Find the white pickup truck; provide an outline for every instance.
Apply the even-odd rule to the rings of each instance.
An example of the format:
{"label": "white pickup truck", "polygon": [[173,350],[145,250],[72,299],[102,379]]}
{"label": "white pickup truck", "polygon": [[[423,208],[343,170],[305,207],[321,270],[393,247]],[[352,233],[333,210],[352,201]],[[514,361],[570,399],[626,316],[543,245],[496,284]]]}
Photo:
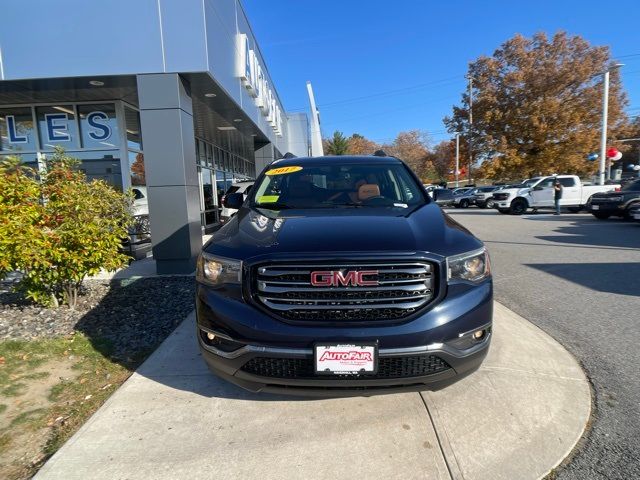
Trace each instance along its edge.
{"label": "white pickup truck", "polygon": [[563,186],[563,193],[560,202],[561,207],[567,208],[573,212],[577,212],[585,206],[593,194],[603,192],[613,191],[620,188],[620,185],[584,185],[578,176],[572,175],[558,175],[535,177],[527,180],[517,187],[500,190],[493,195],[495,208],[501,213],[519,215],[523,214],[530,208],[535,210],[555,207],[553,185],[557,178]]}

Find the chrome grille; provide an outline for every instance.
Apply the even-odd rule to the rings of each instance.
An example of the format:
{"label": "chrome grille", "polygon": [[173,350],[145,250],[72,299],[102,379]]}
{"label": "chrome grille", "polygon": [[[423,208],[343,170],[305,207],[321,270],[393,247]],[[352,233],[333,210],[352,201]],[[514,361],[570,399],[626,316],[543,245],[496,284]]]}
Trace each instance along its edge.
{"label": "chrome grille", "polygon": [[[267,308],[285,319],[304,321],[368,321],[400,319],[413,313],[433,299],[434,283],[433,267],[430,263],[408,262],[406,263],[363,263],[344,265],[290,265],[271,265],[258,267],[255,272],[255,298]],[[376,270],[378,275],[366,275],[366,280],[377,280],[378,284],[373,286],[340,285],[336,286],[313,286],[311,282],[311,274],[315,271],[347,273]]]}

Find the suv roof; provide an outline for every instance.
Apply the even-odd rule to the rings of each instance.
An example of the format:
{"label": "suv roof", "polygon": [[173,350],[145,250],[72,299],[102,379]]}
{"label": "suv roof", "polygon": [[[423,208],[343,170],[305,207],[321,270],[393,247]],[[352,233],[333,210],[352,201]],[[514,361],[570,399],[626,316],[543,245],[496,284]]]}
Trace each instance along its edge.
{"label": "suv roof", "polygon": [[399,158],[386,156],[386,157],[370,155],[350,156],[352,155],[341,155],[339,156],[305,157],[300,157],[275,160],[269,166],[287,166],[308,165],[310,166],[325,165],[330,162],[350,164],[356,163],[371,164],[403,163]]}

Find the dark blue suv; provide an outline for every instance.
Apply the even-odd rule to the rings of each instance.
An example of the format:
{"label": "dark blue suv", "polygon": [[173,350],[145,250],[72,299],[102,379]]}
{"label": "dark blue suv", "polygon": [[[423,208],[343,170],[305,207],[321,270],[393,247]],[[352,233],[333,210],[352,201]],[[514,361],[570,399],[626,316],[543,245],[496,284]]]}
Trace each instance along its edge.
{"label": "dark blue suv", "polygon": [[204,247],[197,267],[197,334],[203,357],[215,374],[248,390],[306,395],[359,395],[443,388],[477,369],[487,354],[492,332],[492,284],[489,257],[483,243],[441,210],[425,192],[415,174],[398,158],[383,156],[287,158],[273,163],[259,176],[247,200],[233,193],[225,198],[226,206],[239,210]]}

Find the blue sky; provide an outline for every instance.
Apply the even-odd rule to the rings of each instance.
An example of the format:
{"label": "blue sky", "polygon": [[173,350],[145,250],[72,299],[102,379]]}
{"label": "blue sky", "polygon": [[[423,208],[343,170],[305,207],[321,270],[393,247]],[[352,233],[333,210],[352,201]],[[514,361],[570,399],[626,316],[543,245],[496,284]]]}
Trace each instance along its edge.
{"label": "blue sky", "polygon": [[[348,135],[356,132],[382,143],[393,139],[398,132],[411,129],[430,131],[434,142],[449,138],[441,120],[460,99],[460,95],[466,85],[464,77],[468,63],[481,55],[490,55],[500,44],[517,33],[529,36],[540,30],[552,34],[559,30],[583,36],[593,45],[609,45],[614,55],[627,65],[622,70],[623,82],[629,96],[629,114],[640,115],[640,2],[636,0],[620,0],[612,2],[550,0],[518,1],[336,0],[309,1],[299,0],[242,0],[244,6],[276,87],[287,110],[309,110],[305,82],[311,79],[321,114],[323,134],[328,136],[336,129]],[[606,7],[616,8],[607,13]]]}

